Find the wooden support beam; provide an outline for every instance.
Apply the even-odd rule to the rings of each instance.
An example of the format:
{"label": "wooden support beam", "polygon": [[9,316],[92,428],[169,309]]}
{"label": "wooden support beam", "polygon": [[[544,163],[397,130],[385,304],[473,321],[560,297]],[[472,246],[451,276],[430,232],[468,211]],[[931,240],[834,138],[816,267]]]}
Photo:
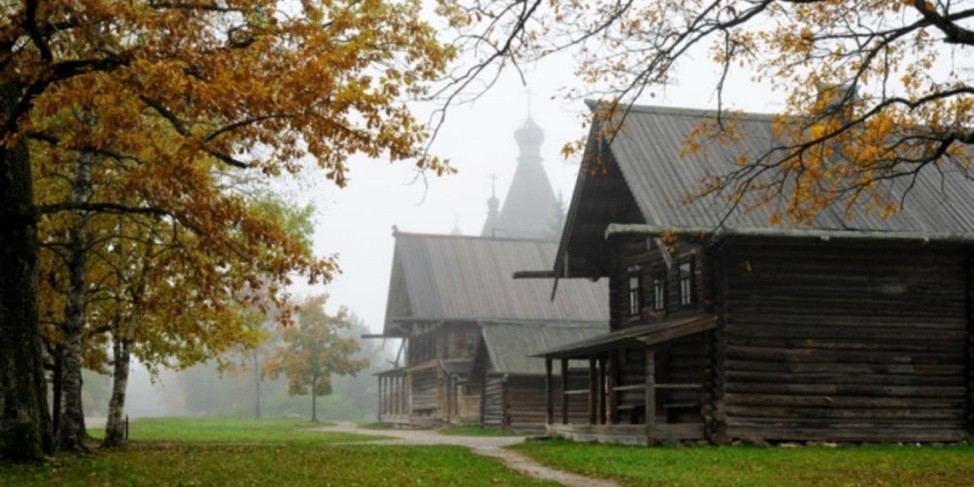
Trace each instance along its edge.
{"label": "wooden support beam", "polygon": [[651,347],[646,347],[645,358],[645,388],[644,392],[645,396],[645,421],[647,445],[653,447],[656,443],[656,400],[655,367],[655,350]]}
{"label": "wooden support beam", "polygon": [[377,378],[378,382],[378,397],[377,420],[382,423],[383,415],[383,378],[384,377],[380,376]]}
{"label": "wooden support beam", "polygon": [[567,394],[568,388],[568,359],[563,357],[560,361],[561,371],[561,388],[562,392],[561,409],[561,424],[568,424],[569,420],[568,416],[569,412],[569,406],[568,404],[569,398]]}
{"label": "wooden support beam", "polygon": [[554,414],[554,396],[552,370],[552,359],[545,357],[545,369],[546,373],[545,378],[546,401],[545,418],[546,424],[553,424]]}
{"label": "wooden support beam", "polygon": [[590,354],[588,361],[589,365],[589,370],[588,385],[589,389],[588,400],[588,408],[589,424],[595,425],[597,421],[597,381],[596,358]]}
{"label": "wooden support beam", "polygon": [[615,388],[618,382],[619,354],[619,350],[612,350],[610,353],[609,368],[610,368],[607,379],[608,381],[607,387],[608,391],[608,421],[609,425],[618,423],[618,395]]}
{"label": "wooden support beam", "polygon": [[598,359],[598,370],[599,368],[597,390],[598,391],[597,398],[598,411],[597,412],[599,424],[606,424],[606,395],[605,391],[606,377],[606,370],[607,358],[603,356]]}

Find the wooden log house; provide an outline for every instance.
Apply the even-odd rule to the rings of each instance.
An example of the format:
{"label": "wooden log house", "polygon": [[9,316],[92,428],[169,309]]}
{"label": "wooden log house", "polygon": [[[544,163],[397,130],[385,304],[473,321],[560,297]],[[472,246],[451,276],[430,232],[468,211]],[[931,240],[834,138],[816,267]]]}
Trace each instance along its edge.
{"label": "wooden log house", "polygon": [[[692,155],[681,152],[685,136],[702,122],[714,120],[714,112],[633,105],[620,132],[611,142],[589,137],[585,164],[602,164],[598,171],[581,168],[552,274],[564,280],[609,278],[610,333],[545,351],[548,431],[581,440],[652,444],[666,440],[692,440],[723,444],[734,440],[864,442],[957,442],[974,435],[974,186],[962,178],[922,171],[915,180],[888,184],[893,199],[905,198],[903,211],[886,219],[858,210],[849,215],[829,207],[807,228],[774,227],[767,223],[775,204],[745,212],[726,213],[724,201],[700,199],[683,203],[704,176],[724,174],[742,152],[759,153],[773,144],[770,116],[740,115],[734,123],[744,137],[735,143],[712,143]],[[565,383],[565,371],[578,360],[588,362],[589,380],[579,388]],[[579,421],[574,402],[559,400],[574,395],[586,397],[586,420]]]}
{"label": "wooden log house", "polygon": [[[576,281],[560,285],[557,299],[551,302],[552,282],[543,280],[525,281],[511,278],[516,270],[551,266],[558,243],[541,240],[402,233],[397,231],[384,331],[371,337],[402,339],[398,366],[377,375],[379,383],[379,422],[426,426],[451,423],[479,424],[483,410],[495,407],[481,404],[484,380],[470,381],[476,351],[484,344],[484,329],[494,323],[504,323],[516,342],[518,332],[531,332],[531,327],[570,326],[577,331],[566,333],[548,332],[550,340],[523,351],[525,357],[548,347],[607,331],[608,295],[604,282]],[[488,359],[482,359],[481,373],[486,374],[500,370],[517,375],[526,358],[514,358],[508,350],[503,358],[509,363],[520,362],[512,369],[492,367]],[[522,418],[543,418],[544,402],[513,409],[516,422]],[[532,374],[543,366],[543,359],[534,359]],[[533,382],[542,385],[543,375],[537,374]]]}
{"label": "wooden log house", "polygon": [[[480,325],[482,338],[475,356],[470,376],[470,387],[480,391],[480,425],[497,426],[511,431],[539,433],[545,431],[545,363],[543,359],[530,356],[540,351],[600,335],[608,331],[607,323],[577,322],[518,322],[481,320]],[[569,372],[572,387],[580,387],[587,379],[588,368],[579,367]],[[583,420],[585,397],[574,396],[567,399],[573,402],[572,408],[579,420]]]}

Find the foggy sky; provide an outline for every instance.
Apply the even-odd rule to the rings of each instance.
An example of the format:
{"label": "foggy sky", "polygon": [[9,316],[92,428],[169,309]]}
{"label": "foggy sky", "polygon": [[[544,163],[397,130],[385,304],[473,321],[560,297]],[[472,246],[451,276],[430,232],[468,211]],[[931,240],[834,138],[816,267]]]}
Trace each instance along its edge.
{"label": "foggy sky", "polygon": [[[415,181],[416,173],[410,164],[358,158],[352,161],[349,186],[341,190],[327,183],[317,184],[313,191],[312,200],[318,210],[314,249],[318,255],[338,254],[342,272],[327,287],[316,287],[315,292],[327,291],[331,296],[330,309],[344,304],[362,318],[374,332],[380,332],[383,323],[393,250],[392,225],[406,232],[449,233],[456,222],[465,235],[478,235],[486,216],[492,173],[497,175],[497,194],[502,202],[515,170],[518,150],[513,133],[528,117],[528,88],[531,92],[531,116],[545,131],[545,141],[541,148],[544,165],[556,195],[561,191],[566,202],[570,201],[578,168],[577,158],[566,161],[560,153],[562,145],[585,135],[580,116],[588,112],[583,100],[566,100],[558,94],[573,83],[571,59],[566,55],[527,67],[527,88],[511,70],[475,103],[450,107],[445,124],[433,148],[436,155],[449,158],[459,173],[440,178],[430,175],[423,181]],[[716,99],[713,90],[718,74],[717,66],[707,60],[699,63],[684,63],[679,82],[642,99],[641,103],[700,108],[716,108]],[[764,90],[756,89],[741,75],[731,78],[725,99],[737,108],[761,112],[774,112],[784,107]],[[306,286],[295,286],[296,295],[311,292]],[[429,106],[417,106],[417,113],[423,113]]]}

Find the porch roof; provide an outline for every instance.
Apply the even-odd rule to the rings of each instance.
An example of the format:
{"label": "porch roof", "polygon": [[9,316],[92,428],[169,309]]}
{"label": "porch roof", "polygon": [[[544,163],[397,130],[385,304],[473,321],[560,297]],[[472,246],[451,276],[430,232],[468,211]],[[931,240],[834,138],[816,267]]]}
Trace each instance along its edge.
{"label": "porch roof", "polygon": [[561,346],[533,355],[537,357],[554,358],[582,358],[594,353],[602,352],[628,345],[635,345],[641,343],[647,345],[655,345],[685,336],[713,329],[717,326],[715,315],[705,314],[698,314],[691,316],[667,319],[660,322],[623,329]]}

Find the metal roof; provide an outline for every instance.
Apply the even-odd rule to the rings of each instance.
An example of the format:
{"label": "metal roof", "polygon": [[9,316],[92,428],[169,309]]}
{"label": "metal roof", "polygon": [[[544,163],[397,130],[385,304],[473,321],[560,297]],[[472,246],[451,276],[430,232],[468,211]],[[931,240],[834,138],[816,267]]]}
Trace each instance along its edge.
{"label": "metal roof", "polygon": [[543,324],[520,322],[497,322],[481,321],[482,335],[493,372],[513,374],[533,374],[540,375],[545,373],[544,359],[530,357],[534,354],[570,343],[586,340],[608,332],[609,328],[607,323],[572,323],[568,322]]}
{"label": "metal roof", "polygon": [[534,353],[534,356],[550,358],[574,358],[583,357],[589,354],[617,348],[626,344],[647,344],[652,345],[715,328],[716,324],[715,316],[708,314],[698,314],[687,317],[680,317],[667,319],[660,322],[627,328],[603,334],[587,339],[569,343]]}
{"label": "metal roof", "polygon": [[[694,199],[688,204],[685,196],[697,193],[704,179],[725,175],[739,167],[736,162],[741,155],[757,156],[773,149],[773,116],[760,114],[723,113],[724,120],[733,120],[735,131],[742,135],[733,142],[703,140],[697,152],[685,153],[686,137],[703,123],[716,120],[717,111],[633,105],[628,108],[621,128],[615,138],[607,142],[595,136],[605,130],[598,118],[593,121],[585,156],[578,176],[554,269],[556,274],[566,277],[595,277],[605,275],[607,264],[606,230],[612,223],[622,227],[645,224],[643,233],[650,234],[649,228],[665,228],[685,233],[705,228],[703,233],[748,234],[771,236],[792,236],[795,232],[787,226],[771,226],[768,219],[775,211],[785,211],[786,199],[748,211],[736,211],[727,216],[728,202],[721,196]],[[807,230],[843,232],[842,236],[852,238],[856,232],[874,238],[942,240],[946,237],[956,240],[974,240],[974,183],[951,164],[923,169],[915,178],[897,178],[882,183],[894,200],[903,199],[903,209],[887,219],[858,205],[847,213],[843,205],[821,211]],[[753,200],[751,195],[744,198],[745,206]]]}
{"label": "metal roof", "polygon": [[[722,198],[704,198],[685,204],[684,196],[698,192],[702,179],[726,174],[738,167],[735,161],[744,154],[754,157],[771,150],[776,142],[773,138],[773,120],[770,115],[725,113],[724,117],[730,120],[743,135],[740,141],[731,142],[705,141],[698,152],[681,154],[688,134],[703,122],[716,120],[716,111],[633,105],[627,114],[620,132],[610,144],[610,150],[647,224],[677,227],[716,227],[727,210],[727,202]],[[945,165],[920,171],[914,182],[905,177],[883,182],[895,202],[905,195],[902,212],[887,218],[865,210],[865,202],[847,214],[844,207],[831,207],[821,212],[812,224],[812,228],[834,230],[904,231],[940,233],[974,233],[974,184],[955,169]],[[723,226],[733,228],[777,228],[768,223],[770,215],[777,210],[785,210],[786,201],[783,197],[777,205],[732,214]]]}
{"label": "metal roof", "polygon": [[552,279],[512,279],[515,271],[552,269],[557,243],[548,241],[444,235],[413,234],[397,232],[385,325],[387,334],[394,322],[407,321],[411,318],[424,321],[461,320],[499,320],[548,322],[561,321],[608,322],[608,287],[605,281],[572,280],[560,283],[556,299],[551,301]]}

